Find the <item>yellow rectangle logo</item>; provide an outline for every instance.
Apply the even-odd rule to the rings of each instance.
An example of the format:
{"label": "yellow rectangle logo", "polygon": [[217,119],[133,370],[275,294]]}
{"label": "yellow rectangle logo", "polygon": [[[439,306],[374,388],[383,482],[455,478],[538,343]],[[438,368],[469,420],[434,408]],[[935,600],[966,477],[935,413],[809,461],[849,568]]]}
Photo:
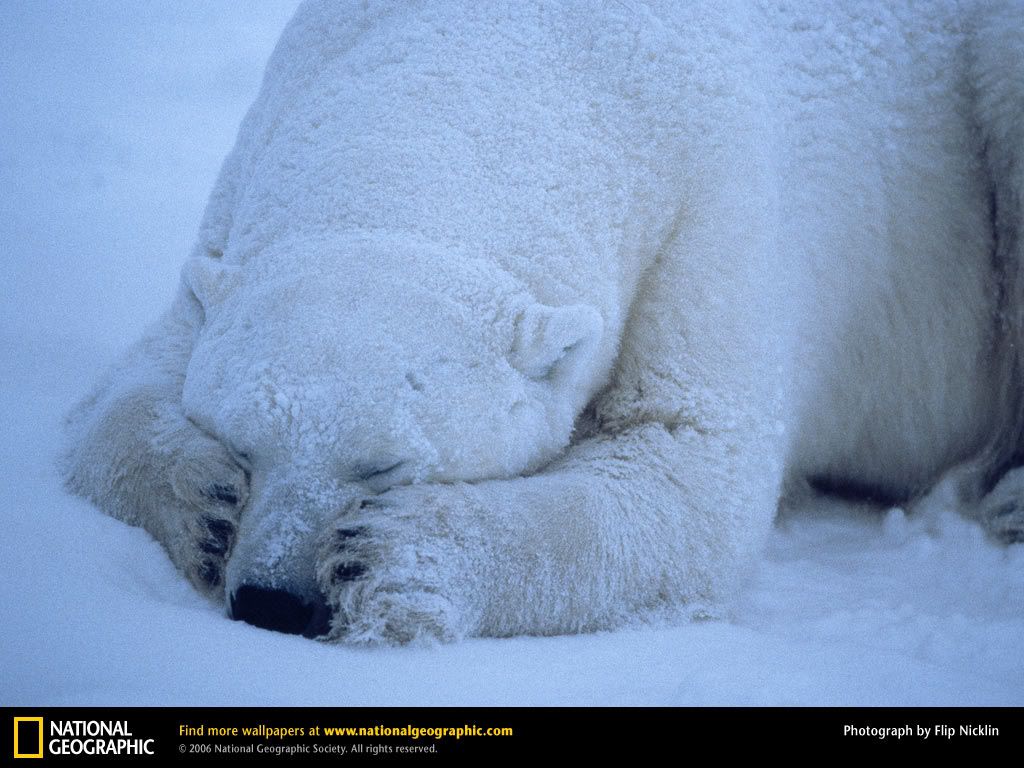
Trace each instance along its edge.
{"label": "yellow rectangle logo", "polygon": [[[43,717],[14,717],[13,758],[42,758],[44,737],[43,732]],[[23,740],[19,738],[23,723],[35,723],[37,727],[37,739],[26,738]],[[30,728],[25,730],[31,732]]]}

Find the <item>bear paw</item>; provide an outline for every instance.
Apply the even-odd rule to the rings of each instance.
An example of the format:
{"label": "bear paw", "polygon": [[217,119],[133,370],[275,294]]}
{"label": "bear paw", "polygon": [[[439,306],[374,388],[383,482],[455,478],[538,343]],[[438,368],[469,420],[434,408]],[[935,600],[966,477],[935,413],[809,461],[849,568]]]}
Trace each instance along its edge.
{"label": "bear paw", "polygon": [[333,611],[329,640],[341,642],[391,645],[456,641],[466,634],[466,602],[467,572],[463,548],[459,543],[451,524],[454,498],[440,491],[423,493],[420,487],[409,486],[377,496],[358,499],[349,505],[324,537],[317,565],[317,579]]}
{"label": "bear paw", "polygon": [[226,563],[235,539],[240,513],[248,497],[248,474],[219,442],[196,430],[187,439],[187,444],[172,467],[170,481],[177,507],[172,513],[178,529],[176,559],[179,566],[199,591],[211,597],[221,597]]}

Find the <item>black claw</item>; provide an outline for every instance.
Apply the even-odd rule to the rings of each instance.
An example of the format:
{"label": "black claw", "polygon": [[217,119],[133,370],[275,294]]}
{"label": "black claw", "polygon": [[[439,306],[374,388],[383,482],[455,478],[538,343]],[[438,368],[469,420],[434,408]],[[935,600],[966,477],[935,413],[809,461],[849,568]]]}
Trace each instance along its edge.
{"label": "black claw", "polygon": [[208,560],[202,562],[198,570],[197,574],[200,580],[209,587],[213,588],[221,584],[221,571],[217,564]]}
{"label": "black claw", "polygon": [[228,551],[227,543],[214,539],[208,539],[200,542],[199,545],[199,549],[205,553],[217,556],[223,556]]}
{"label": "black claw", "polygon": [[363,535],[363,529],[359,528],[351,528],[349,529],[338,529],[335,533],[336,540],[340,543],[344,543],[352,539],[357,538]]}
{"label": "black claw", "polygon": [[335,580],[345,582],[354,580],[365,574],[366,569],[363,564],[356,562],[344,563],[335,567],[334,572],[334,576]]}
{"label": "black claw", "polygon": [[234,532],[234,524],[227,520],[219,519],[207,519],[207,527],[210,532],[215,538],[226,541],[230,539]]}
{"label": "black claw", "polygon": [[231,485],[222,485],[218,484],[210,487],[207,492],[210,497],[215,499],[220,502],[228,504],[233,506],[238,504],[239,496],[237,489]]}
{"label": "black claw", "polygon": [[207,538],[199,543],[200,549],[205,552],[216,555],[224,555],[228,551],[234,531],[234,525],[228,521],[216,519],[206,519],[206,526],[209,534]]}

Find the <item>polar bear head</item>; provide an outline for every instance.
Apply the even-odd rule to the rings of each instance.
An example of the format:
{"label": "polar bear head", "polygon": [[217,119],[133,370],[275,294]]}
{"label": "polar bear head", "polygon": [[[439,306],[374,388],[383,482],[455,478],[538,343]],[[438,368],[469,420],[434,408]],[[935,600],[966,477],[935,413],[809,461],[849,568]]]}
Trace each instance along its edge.
{"label": "polar bear head", "polygon": [[377,238],[327,245],[293,240],[243,262],[198,257],[187,264],[183,278],[203,316],[184,381],[183,406],[188,418],[224,443],[251,473],[251,490],[227,573],[227,591],[252,583],[315,600],[314,553],[317,534],[353,498],[409,483],[436,483],[510,477],[532,472],[556,456],[569,442],[575,418],[592,393],[594,349],[603,332],[601,315],[590,306],[554,306],[538,302],[510,274],[490,262],[413,241]]}

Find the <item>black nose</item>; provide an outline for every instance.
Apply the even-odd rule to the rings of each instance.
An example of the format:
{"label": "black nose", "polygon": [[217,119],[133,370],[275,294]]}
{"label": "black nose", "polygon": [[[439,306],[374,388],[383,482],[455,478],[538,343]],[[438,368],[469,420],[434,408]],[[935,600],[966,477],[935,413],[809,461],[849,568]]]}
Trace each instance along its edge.
{"label": "black nose", "polygon": [[285,590],[268,588],[244,583],[231,596],[230,606],[232,619],[245,621],[255,626],[275,631],[314,637],[325,634],[329,629],[330,611],[325,602],[319,598],[311,602]]}

